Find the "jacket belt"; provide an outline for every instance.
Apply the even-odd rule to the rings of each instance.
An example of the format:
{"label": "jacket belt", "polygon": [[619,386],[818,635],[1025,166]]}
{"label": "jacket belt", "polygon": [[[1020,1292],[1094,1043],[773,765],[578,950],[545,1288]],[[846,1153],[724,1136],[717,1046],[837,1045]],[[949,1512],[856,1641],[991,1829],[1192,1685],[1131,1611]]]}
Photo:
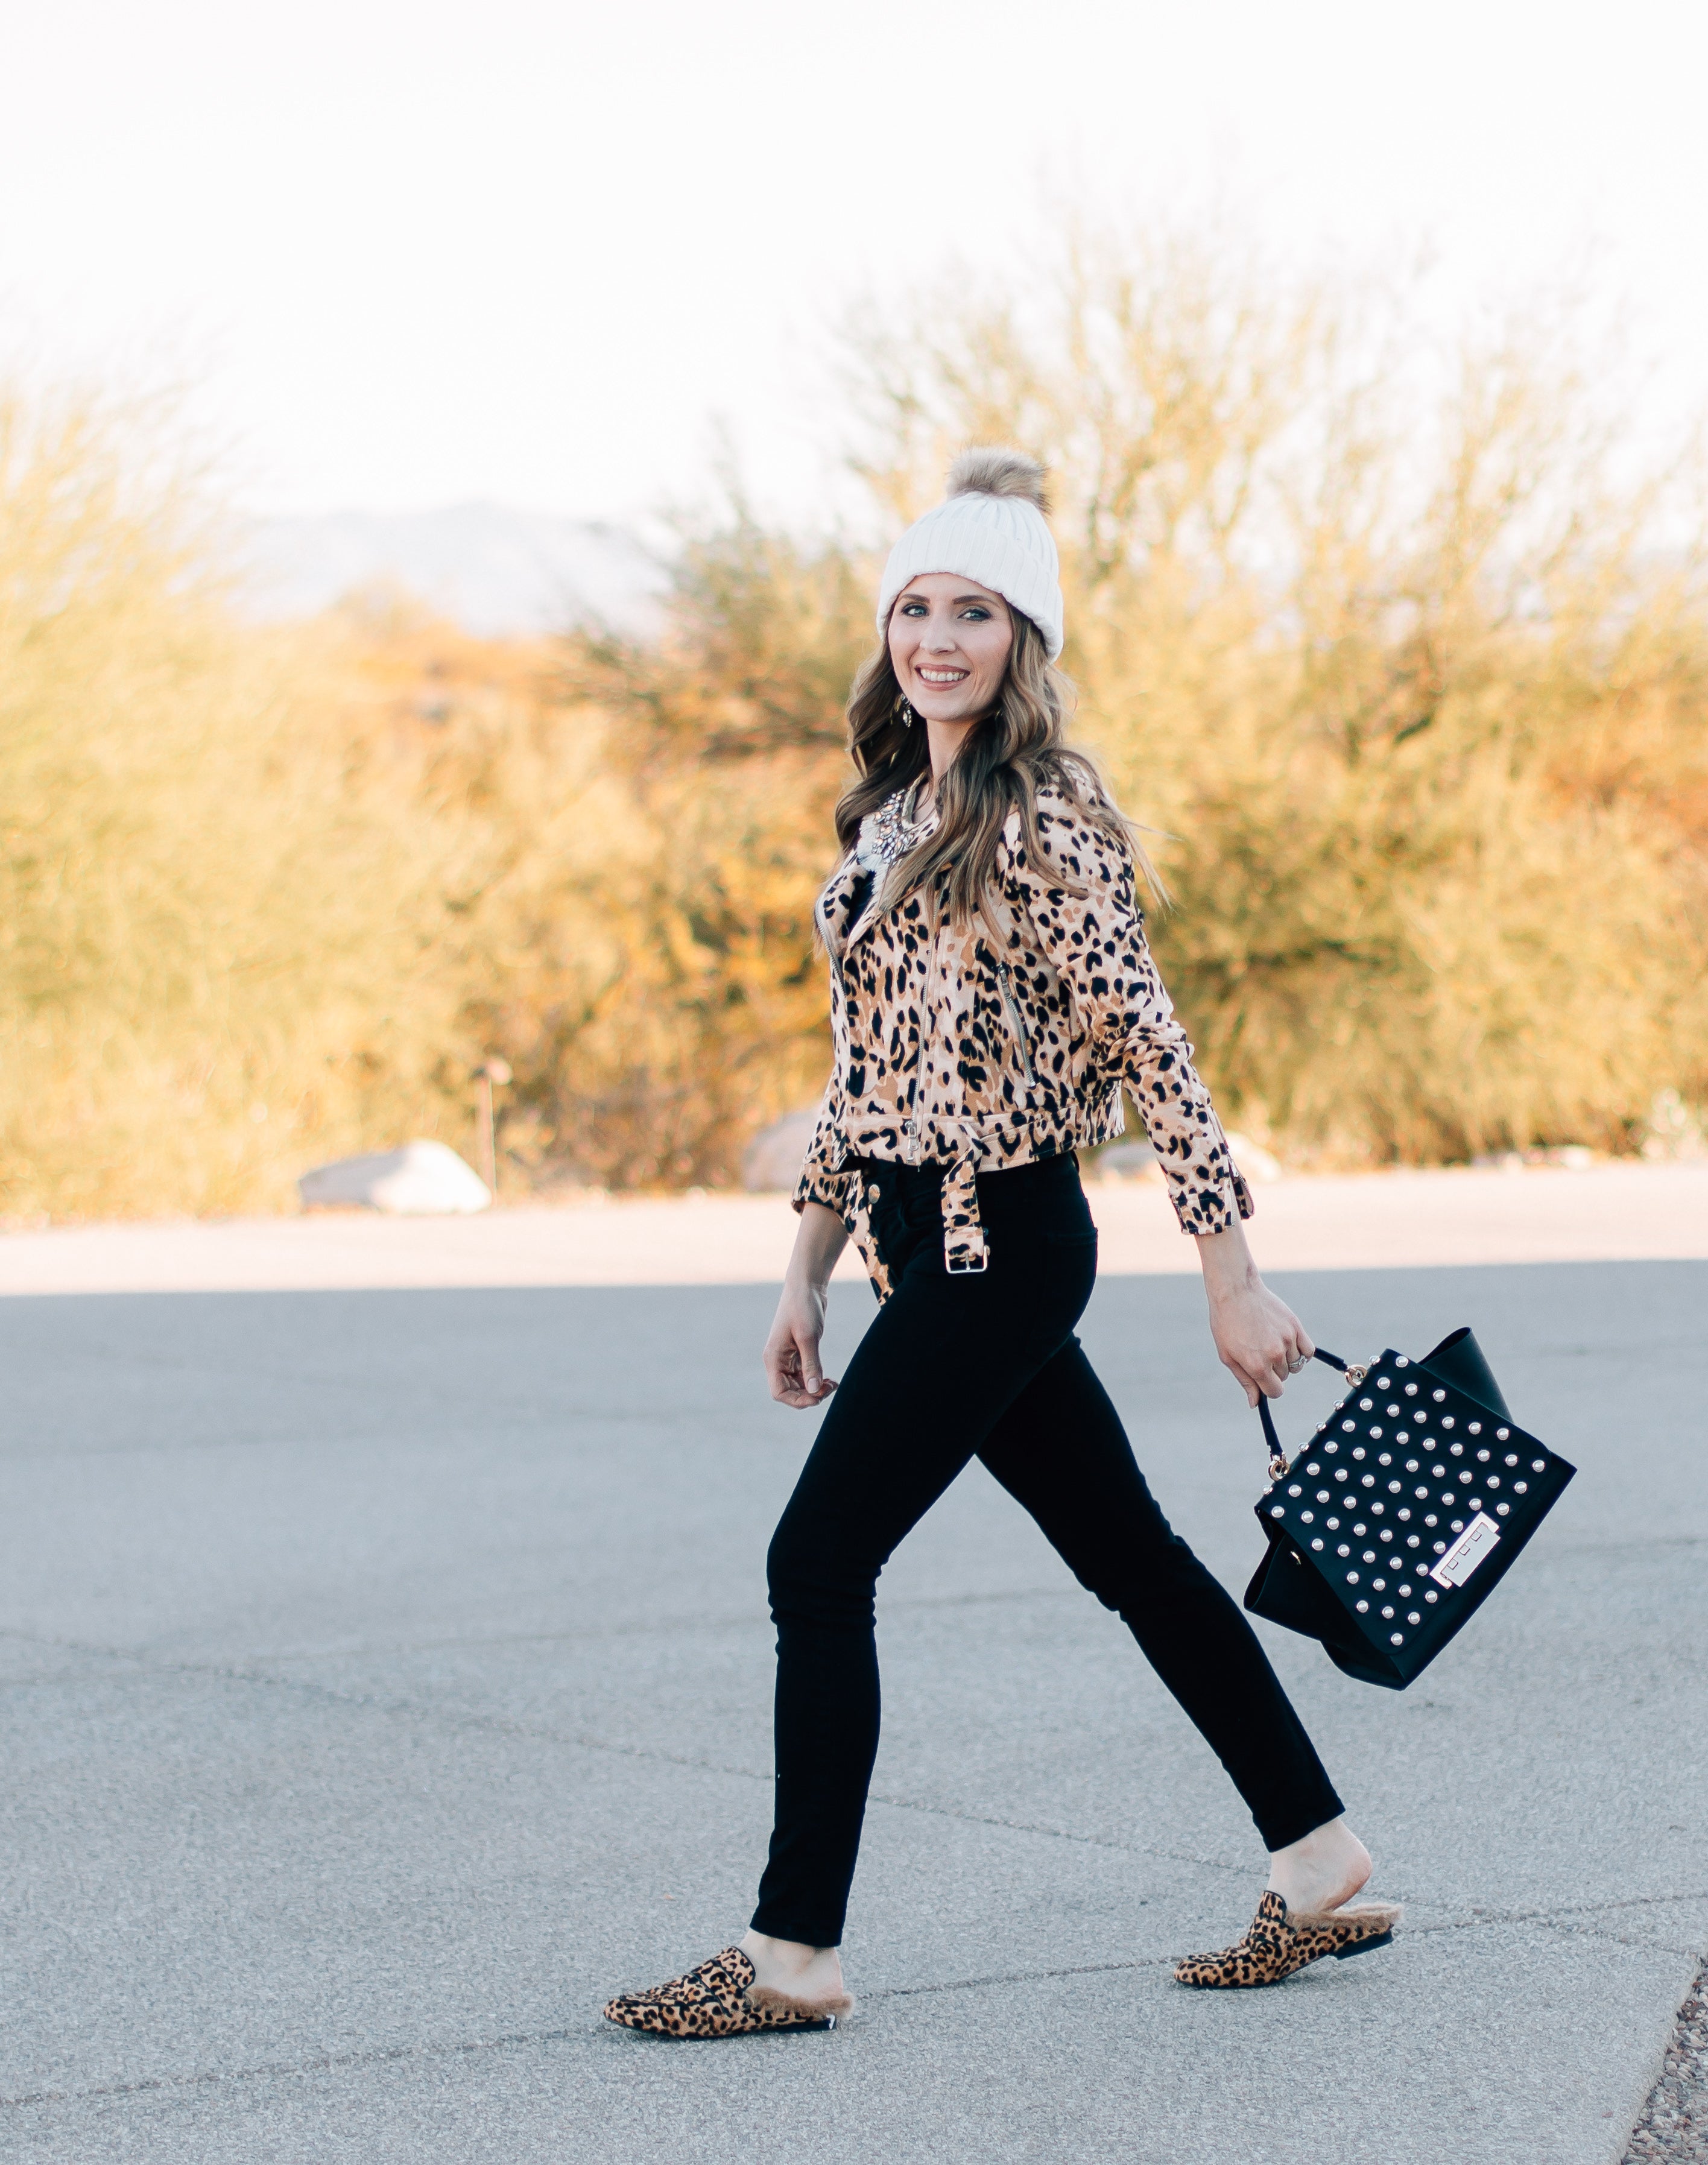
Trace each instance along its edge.
{"label": "jacket belt", "polygon": [[964,1151],[950,1162],[942,1182],[941,1200],[946,1271],[954,1275],[984,1271],[988,1263],[988,1245],[979,1211],[977,1188],[977,1158],[970,1151]]}
{"label": "jacket belt", "polygon": [[[1040,1139],[1035,1126],[1042,1125],[1054,1149],[1062,1148],[1059,1117],[1052,1117],[1039,1125],[1000,1114],[959,1119],[939,1114],[934,1121],[939,1146],[947,1144],[953,1152],[946,1160],[933,1156],[944,1168],[941,1202],[946,1272],[957,1275],[982,1272],[988,1267],[988,1249],[978,1199],[977,1174],[987,1141],[999,1136],[1035,1146]],[[893,1114],[851,1119],[838,1126],[835,1139],[844,1161],[850,1156],[894,1158],[897,1162],[916,1163],[921,1162],[897,1150],[898,1125]]]}

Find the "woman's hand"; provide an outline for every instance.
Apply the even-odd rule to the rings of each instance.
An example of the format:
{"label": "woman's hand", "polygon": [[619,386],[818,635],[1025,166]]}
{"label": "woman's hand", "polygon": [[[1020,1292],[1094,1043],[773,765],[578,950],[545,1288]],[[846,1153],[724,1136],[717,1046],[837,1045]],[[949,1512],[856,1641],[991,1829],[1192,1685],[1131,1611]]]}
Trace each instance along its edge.
{"label": "woman's hand", "polygon": [[828,1304],[827,1287],[792,1282],[786,1283],[763,1352],[764,1366],[773,1399],[800,1409],[820,1404],[836,1388],[836,1382],[823,1376],[819,1350]]}
{"label": "woman's hand", "polygon": [[822,1404],[837,1384],[823,1375],[820,1351],[828,1303],[829,1279],[848,1235],[836,1214],[814,1202],[804,1205],[783,1290],[762,1356],[772,1399],[800,1409]]}
{"label": "woman's hand", "polygon": [[1289,1374],[1295,1373],[1314,1353],[1314,1344],[1290,1309],[1265,1286],[1251,1256],[1241,1226],[1236,1225],[1217,1235],[1198,1237],[1198,1242],[1210,1309],[1210,1328],[1220,1358],[1246,1391],[1249,1404],[1256,1408],[1260,1396],[1279,1397]]}

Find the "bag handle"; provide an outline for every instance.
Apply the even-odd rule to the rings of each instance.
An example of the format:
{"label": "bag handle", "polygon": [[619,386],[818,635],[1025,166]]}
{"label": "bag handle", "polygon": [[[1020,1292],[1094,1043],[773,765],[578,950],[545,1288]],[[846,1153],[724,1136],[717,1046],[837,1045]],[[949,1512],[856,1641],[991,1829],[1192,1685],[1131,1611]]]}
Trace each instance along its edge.
{"label": "bag handle", "polygon": [[[1257,1409],[1266,1443],[1269,1451],[1268,1472],[1272,1482],[1278,1480],[1288,1472],[1288,1462],[1279,1443],[1267,1396],[1260,1394]],[[1349,1363],[1324,1348],[1316,1347],[1312,1356],[1345,1375],[1349,1383],[1355,1387],[1363,1382],[1369,1372],[1369,1364]]]}

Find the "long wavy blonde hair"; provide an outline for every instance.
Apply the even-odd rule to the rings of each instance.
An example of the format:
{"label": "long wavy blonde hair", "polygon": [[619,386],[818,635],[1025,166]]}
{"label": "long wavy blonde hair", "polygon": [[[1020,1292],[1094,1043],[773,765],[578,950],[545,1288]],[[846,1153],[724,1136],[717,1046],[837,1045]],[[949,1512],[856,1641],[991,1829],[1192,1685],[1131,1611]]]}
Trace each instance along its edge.
{"label": "long wavy blonde hair", "polygon": [[[1036,863],[1043,855],[1036,803],[1041,788],[1054,788],[1129,855],[1159,903],[1168,893],[1131,822],[1119,811],[1092,758],[1065,741],[1074,687],[1048,659],[1044,638],[1031,619],[1010,606],[1014,643],[995,705],[972,730],[936,789],[938,825],[915,850],[891,867],[884,882],[887,907],[923,888],[934,914],[946,906],[952,922],[964,929],[985,909],[995,886],[997,846],[1010,814],[1018,812],[1028,857]],[[904,725],[906,703],[892,662],[886,626],[883,640],[857,674],[846,708],[849,754],[858,776],[835,808],[837,837],[845,852],[851,847],[863,819],[894,793],[930,773],[926,728]],[[1041,468],[1022,455],[979,453],[982,484],[994,493],[1024,494],[1046,511]],[[972,456],[964,454],[951,473],[951,493]]]}

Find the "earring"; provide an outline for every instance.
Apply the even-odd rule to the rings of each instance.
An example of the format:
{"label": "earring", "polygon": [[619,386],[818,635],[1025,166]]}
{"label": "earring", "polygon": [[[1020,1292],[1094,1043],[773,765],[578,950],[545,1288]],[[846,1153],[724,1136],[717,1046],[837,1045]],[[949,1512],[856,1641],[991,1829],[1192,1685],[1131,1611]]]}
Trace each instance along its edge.
{"label": "earring", "polygon": [[899,717],[903,728],[910,730],[917,718],[909,701],[904,696],[899,705]]}

